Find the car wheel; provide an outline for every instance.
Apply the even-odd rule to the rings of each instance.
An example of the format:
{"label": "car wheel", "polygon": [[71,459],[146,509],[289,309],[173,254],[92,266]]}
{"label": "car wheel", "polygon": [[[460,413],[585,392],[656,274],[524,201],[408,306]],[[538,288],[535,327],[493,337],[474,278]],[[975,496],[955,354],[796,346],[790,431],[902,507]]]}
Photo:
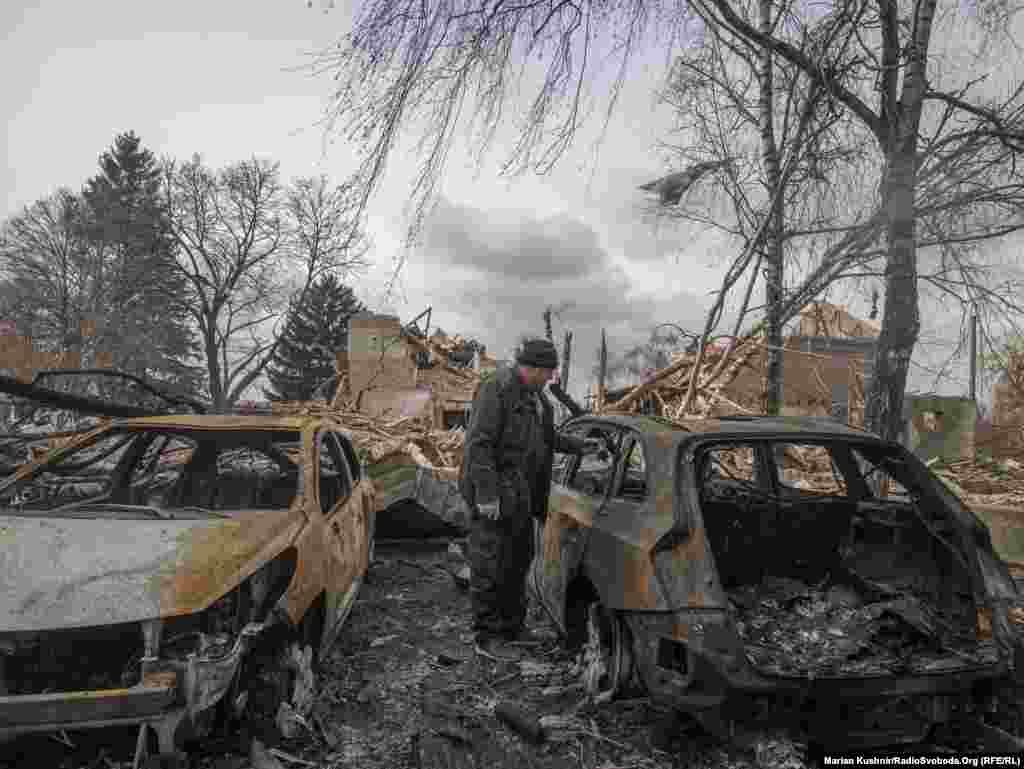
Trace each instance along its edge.
{"label": "car wheel", "polygon": [[621,617],[605,609],[600,603],[594,602],[589,605],[586,640],[582,652],[582,674],[585,691],[597,702],[609,701],[624,692],[632,684],[635,668],[629,631]]}

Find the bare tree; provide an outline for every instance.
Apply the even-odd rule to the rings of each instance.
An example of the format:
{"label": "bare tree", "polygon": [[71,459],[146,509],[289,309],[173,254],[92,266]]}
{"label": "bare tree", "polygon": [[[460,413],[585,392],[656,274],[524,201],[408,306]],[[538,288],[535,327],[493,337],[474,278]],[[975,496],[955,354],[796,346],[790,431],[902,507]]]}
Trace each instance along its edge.
{"label": "bare tree", "polygon": [[[869,427],[891,438],[897,435],[908,368],[918,334],[918,246],[932,239],[924,225],[919,239],[918,190],[931,162],[938,172],[956,160],[957,149],[975,137],[1001,157],[993,172],[1015,178],[1017,169],[1007,160],[1022,148],[1019,90],[999,101],[972,96],[973,83],[948,71],[929,71],[937,19],[954,35],[967,22],[988,32],[1007,29],[1016,7],[1011,3],[979,5],[975,21],[961,20],[959,3],[842,0],[823,15],[813,4],[775,3],[770,26],[748,0],[692,0],[687,4],[632,1],[616,4],[546,0],[525,4],[369,0],[348,36],[313,59],[312,68],[338,78],[330,123],[364,146],[361,209],[378,182],[402,127],[425,118],[420,146],[423,160],[414,188],[410,240],[416,236],[468,98],[474,100],[480,149],[486,148],[503,116],[518,63],[537,60],[546,70],[504,170],[548,171],[573,140],[594,62],[606,46],[621,64],[606,105],[610,114],[634,52],[643,43],[670,48],[694,20],[751,52],[770,50],[775,63],[784,62],[829,95],[832,104],[872,137],[880,174],[875,205],[857,230],[840,233],[863,249],[881,247],[885,255],[885,305],[867,417]],[[815,275],[820,278],[836,268],[825,257],[842,260],[848,249],[826,247]],[[983,193],[963,178],[952,183],[984,209]],[[1015,204],[1003,212],[1014,218],[1001,229],[1016,228],[1021,211]],[[881,230],[880,238],[868,238],[864,228]],[[973,234],[956,236],[970,243]]]}
{"label": "bare tree", "polygon": [[63,189],[26,207],[22,212],[5,221],[0,237],[0,264],[11,287],[4,309],[5,320],[13,320],[20,334],[31,336],[45,347],[63,351],[79,349],[79,325],[91,303],[88,296],[90,287],[89,249],[80,227],[82,201],[68,190]]}
{"label": "bare tree", "polygon": [[189,163],[166,162],[165,185],[172,233],[178,250],[178,266],[186,282],[188,306],[199,332],[207,369],[209,393],[216,410],[228,409],[261,376],[276,350],[278,335],[267,331],[269,322],[281,319],[290,299],[298,301],[316,278],[329,271],[344,275],[361,267],[366,244],[352,214],[353,204],[350,187],[330,187],[324,178],[299,180],[289,190],[282,185],[277,165],[253,159],[212,171],[196,155]]}
{"label": "bare tree", "polygon": [[[787,251],[785,279],[777,315],[780,325],[790,321],[809,300],[839,284],[862,285],[876,294],[885,276],[884,218],[877,192],[882,169],[871,137],[852,115],[836,109],[831,96],[796,68],[783,61],[777,69],[780,103],[774,113],[779,132],[783,213],[779,239]],[[732,335],[738,334],[750,307],[749,300],[761,258],[753,259],[757,237],[767,240],[772,184],[768,180],[762,153],[762,112],[758,112],[758,60],[742,41],[728,41],[714,28],[709,28],[702,47],[679,59],[664,95],[679,116],[680,145],[666,144],[675,164],[707,164],[706,157],[728,158],[715,180],[679,206],[655,208],[657,218],[675,218],[719,232],[744,247],[730,263],[705,334],[713,333],[725,309],[725,294],[751,273]],[[971,306],[980,309],[990,325],[1024,312],[1019,300],[1020,275],[993,263],[984,243],[1019,228],[1022,191],[1020,179],[1002,172],[1013,165],[1005,150],[972,135],[946,160],[929,162],[920,182],[917,214],[933,237],[919,239],[918,276],[925,298],[953,300],[965,319]],[[959,345],[935,374],[947,372],[952,359],[963,352]],[[958,181],[971,179],[969,192]]]}
{"label": "bare tree", "polygon": [[[174,281],[168,279],[166,258],[155,252],[136,252],[130,260],[115,249],[112,237],[102,235],[100,218],[84,198],[65,189],[30,205],[4,222],[0,234],[0,268],[8,284],[0,305],[3,320],[13,323],[17,334],[30,338],[34,350],[54,354],[46,361],[0,361],[3,368],[64,367],[112,367],[188,389],[195,381],[188,362],[189,330],[175,310]],[[75,380],[76,387],[94,387],[98,395],[108,395],[103,380],[88,377]]]}
{"label": "bare tree", "polygon": [[[835,8],[819,20],[804,11],[782,6],[779,24],[769,32],[749,22],[737,4],[724,0],[698,0],[693,5],[708,24],[740,41],[770,47],[774,55],[826,90],[840,107],[873,136],[880,167],[874,221],[881,225],[881,244],[885,253],[885,309],[865,418],[869,427],[889,438],[896,438],[900,429],[903,397],[910,361],[920,331],[918,287],[919,246],[972,243],[1017,229],[1024,224],[1020,182],[1012,156],[1020,150],[1020,90],[1001,103],[967,102],[963,97],[971,83],[940,90],[929,81],[927,65],[938,0],[924,0],[904,9],[894,0],[873,4],[852,0]],[[953,171],[957,162],[976,162],[994,153],[1003,157],[984,177],[1000,191],[998,203],[980,189],[979,179],[968,180]],[[938,218],[967,224],[969,232],[952,233],[928,226]],[[925,105],[933,100],[943,106],[935,120],[925,119]],[[839,30],[853,30],[854,45],[836,46],[833,41],[850,38]],[[943,203],[923,193],[927,181],[942,195]],[[993,206],[1002,213],[1002,226],[992,228]]]}

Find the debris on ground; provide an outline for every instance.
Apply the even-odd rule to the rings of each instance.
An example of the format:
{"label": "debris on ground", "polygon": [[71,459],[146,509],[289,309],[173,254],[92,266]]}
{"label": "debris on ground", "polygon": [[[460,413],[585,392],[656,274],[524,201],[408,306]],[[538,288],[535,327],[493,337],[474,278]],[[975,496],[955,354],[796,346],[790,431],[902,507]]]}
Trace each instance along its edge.
{"label": "debris on ground", "polygon": [[[431,766],[557,769],[588,767],[634,767],[638,769],[802,769],[809,766],[806,745],[776,731],[759,734],[746,749],[725,745],[682,717],[669,718],[645,697],[596,704],[587,699],[571,655],[562,654],[555,643],[529,651],[518,663],[492,663],[473,654],[469,595],[456,589],[442,567],[449,555],[442,549],[399,552],[382,548],[338,641],[324,661],[312,712],[292,734],[257,733],[236,741],[202,743],[190,756],[189,769],[315,768],[408,769]],[[795,580],[769,581],[764,598],[780,608],[759,613],[738,595],[743,622],[779,644],[793,644],[793,656],[802,652],[800,630],[818,630],[839,642],[845,639],[828,630],[889,623],[912,638],[921,619],[912,611],[913,602],[865,601],[854,590],[841,586],[811,585]],[[39,756],[38,764],[63,769],[131,769],[132,735],[127,734],[123,753],[108,753],[100,731],[70,734],[67,744],[41,737],[6,748],[0,767],[19,767],[16,756]],[[505,701],[523,709],[546,737],[542,744],[526,739],[500,719]],[[542,632],[549,627],[535,610],[528,617],[530,628]],[[372,642],[393,635],[387,643]]]}
{"label": "debris on ground", "polygon": [[535,744],[539,744],[545,741],[545,734],[539,718],[521,706],[504,699],[495,706],[494,714],[496,718],[525,739]]}

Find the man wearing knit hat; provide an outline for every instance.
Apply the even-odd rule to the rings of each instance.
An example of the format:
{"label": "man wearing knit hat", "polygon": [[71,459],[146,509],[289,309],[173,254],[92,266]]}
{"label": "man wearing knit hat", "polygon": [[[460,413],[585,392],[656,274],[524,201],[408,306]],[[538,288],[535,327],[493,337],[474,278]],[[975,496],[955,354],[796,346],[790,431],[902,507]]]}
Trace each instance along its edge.
{"label": "man wearing knit hat", "polygon": [[524,625],[526,613],[525,578],[534,554],[534,520],[546,517],[554,451],[569,453],[589,453],[599,451],[599,444],[559,435],[554,428],[553,410],[543,392],[544,385],[552,379],[559,363],[556,347],[546,339],[526,339],[516,351],[516,367],[499,371],[495,378],[482,384],[474,402],[466,438],[459,490],[474,514],[470,534],[471,595],[478,653],[496,659],[513,659],[516,655],[512,643],[530,640]]}

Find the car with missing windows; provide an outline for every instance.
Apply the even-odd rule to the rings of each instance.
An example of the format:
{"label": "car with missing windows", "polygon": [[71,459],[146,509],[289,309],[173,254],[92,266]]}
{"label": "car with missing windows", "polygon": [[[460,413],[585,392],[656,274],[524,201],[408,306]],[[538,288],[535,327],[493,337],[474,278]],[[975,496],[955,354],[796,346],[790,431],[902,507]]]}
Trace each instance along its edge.
{"label": "car with missing windows", "polygon": [[52,451],[0,483],[0,742],[25,733],[139,724],[136,767],[152,755],[173,753],[217,727],[252,718],[273,719],[285,702],[303,714],[312,705],[318,661],[337,636],[353,604],[369,563],[375,493],[342,426],[324,416],[177,415],[113,420]]}
{"label": "car with missing windows", "polygon": [[610,699],[632,689],[644,689],[656,703],[690,714],[719,737],[742,741],[754,727],[784,726],[819,744],[852,748],[922,742],[950,733],[979,735],[988,747],[1019,750],[1021,654],[1019,627],[1022,600],[1007,568],[993,550],[987,528],[919,459],[900,445],[825,418],[724,418],[679,424],[647,416],[607,414],[574,417],[560,428],[578,438],[601,438],[606,450],[592,457],[556,456],[553,490],[528,580],[531,591],[572,648],[582,650],[584,683],[597,699]]}

